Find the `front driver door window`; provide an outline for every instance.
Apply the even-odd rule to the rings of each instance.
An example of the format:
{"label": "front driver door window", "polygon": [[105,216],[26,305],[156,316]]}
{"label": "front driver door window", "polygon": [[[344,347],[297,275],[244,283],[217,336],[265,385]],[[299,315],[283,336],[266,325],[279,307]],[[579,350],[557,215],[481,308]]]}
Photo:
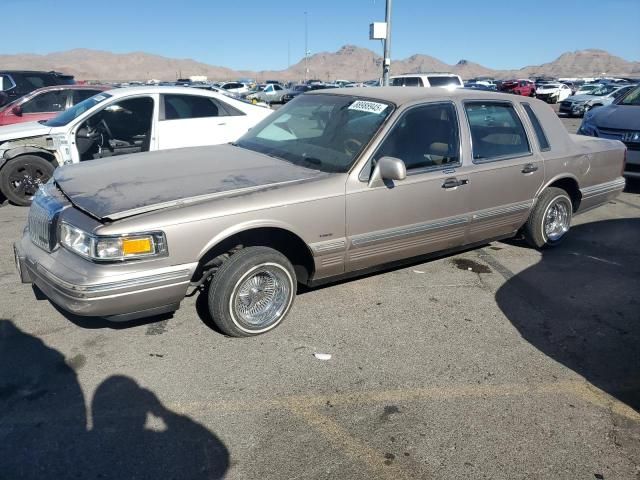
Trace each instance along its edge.
{"label": "front driver door window", "polygon": [[111,156],[149,151],[150,147],[153,123],[154,102],[152,97],[145,96],[128,99],[113,103],[92,115],[79,126],[76,135],[76,143],[79,156],[81,161]]}
{"label": "front driver door window", "polygon": [[[399,117],[361,175],[358,182],[349,180],[347,187],[346,209],[347,215],[347,234],[350,240],[348,270],[355,270],[386,262],[448,248],[464,243],[468,212],[468,172],[461,159],[459,119],[455,105],[450,102],[440,102],[412,107]],[[407,168],[407,179],[371,189],[366,182],[375,162],[383,156],[391,156],[403,160]],[[452,181],[459,181],[459,186],[453,186]]]}

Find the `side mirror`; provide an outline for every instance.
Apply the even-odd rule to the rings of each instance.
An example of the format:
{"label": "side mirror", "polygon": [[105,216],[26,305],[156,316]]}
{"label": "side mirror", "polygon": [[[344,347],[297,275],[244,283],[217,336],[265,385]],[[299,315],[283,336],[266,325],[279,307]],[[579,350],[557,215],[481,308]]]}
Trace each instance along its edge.
{"label": "side mirror", "polygon": [[22,116],[23,113],[22,108],[20,105],[15,105],[11,110],[12,113],[17,116]]}
{"label": "side mirror", "polygon": [[388,156],[384,156],[378,160],[373,172],[369,180],[368,187],[375,187],[387,184],[388,181],[393,181],[404,180],[406,177],[406,167],[403,161],[398,158]]}

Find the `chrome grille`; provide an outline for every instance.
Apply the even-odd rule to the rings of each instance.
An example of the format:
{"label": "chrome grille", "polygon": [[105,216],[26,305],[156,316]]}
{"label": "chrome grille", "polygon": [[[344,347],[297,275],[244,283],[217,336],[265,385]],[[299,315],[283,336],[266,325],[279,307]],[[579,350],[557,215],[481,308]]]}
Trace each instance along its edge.
{"label": "chrome grille", "polygon": [[623,135],[626,131],[627,130],[615,129],[598,128],[599,136],[610,139],[621,140]]}
{"label": "chrome grille", "polygon": [[52,251],[57,243],[56,233],[57,227],[57,219],[59,214],[69,203],[62,199],[60,193],[52,183],[41,187],[35,196],[29,211],[27,223],[30,238],[33,243],[39,247],[47,251]]}
{"label": "chrome grille", "polygon": [[52,219],[48,210],[38,203],[33,202],[30,209],[28,219],[28,227],[31,240],[34,244],[47,251],[52,251]]}

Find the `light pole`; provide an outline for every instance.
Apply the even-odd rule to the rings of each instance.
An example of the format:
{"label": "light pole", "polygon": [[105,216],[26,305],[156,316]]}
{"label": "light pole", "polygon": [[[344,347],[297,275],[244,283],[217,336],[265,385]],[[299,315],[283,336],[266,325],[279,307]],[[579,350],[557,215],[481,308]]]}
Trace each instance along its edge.
{"label": "light pole", "polygon": [[307,11],[304,12],[305,20],[305,53],[304,51],[305,57],[305,72],[304,77],[305,83],[307,82],[308,78],[309,69],[308,68],[308,18]]}
{"label": "light pole", "polygon": [[391,61],[390,57],[391,31],[391,14],[392,0],[386,0],[385,20],[386,24],[386,35],[384,41],[383,66],[383,86],[389,86],[389,76]]}

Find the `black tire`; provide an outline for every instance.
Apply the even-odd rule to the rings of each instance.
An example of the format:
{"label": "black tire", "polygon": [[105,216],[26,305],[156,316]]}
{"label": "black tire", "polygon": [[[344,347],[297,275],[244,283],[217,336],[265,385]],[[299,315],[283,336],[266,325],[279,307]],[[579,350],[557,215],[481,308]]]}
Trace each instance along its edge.
{"label": "black tire", "polygon": [[0,171],[0,190],[5,197],[12,203],[21,206],[26,206],[30,205],[33,198],[38,189],[39,185],[47,182],[51,177],[55,169],[54,165],[42,157],[35,155],[21,155],[7,162]]}
{"label": "black tire", "polygon": [[[573,208],[573,204],[569,195],[565,190],[554,187],[549,187],[540,195],[523,229],[523,233],[526,240],[530,245],[538,249],[555,246],[562,242],[566,236],[570,226]],[[548,238],[545,228],[545,218],[551,205],[557,203],[561,203],[566,211],[566,230],[556,238]]]}
{"label": "black tire", "polygon": [[[261,247],[247,247],[232,255],[220,268],[211,281],[208,290],[208,308],[214,322],[221,331],[229,336],[238,337],[254,336],[274,329],[282,322],[288,313],[295,299],[297,283],[295,272],[289,260],[281,253],[271,248]],[[265,290],[250,288],[251,295],[258,295],[259,300],[254,304],[252,298],[250,305],[256,305],[260,302],[267,306],[271,303],[276,310],[272,317],[263,323],[250,323],[236,307],[242,300],[242,288],[248,280],[255,279],[262,274],[267,280],[276,277],[285,286],[287,291],[278,293],[276,289],[270,299],[277,299],[269,303],[269,293],[265,294]]]}

